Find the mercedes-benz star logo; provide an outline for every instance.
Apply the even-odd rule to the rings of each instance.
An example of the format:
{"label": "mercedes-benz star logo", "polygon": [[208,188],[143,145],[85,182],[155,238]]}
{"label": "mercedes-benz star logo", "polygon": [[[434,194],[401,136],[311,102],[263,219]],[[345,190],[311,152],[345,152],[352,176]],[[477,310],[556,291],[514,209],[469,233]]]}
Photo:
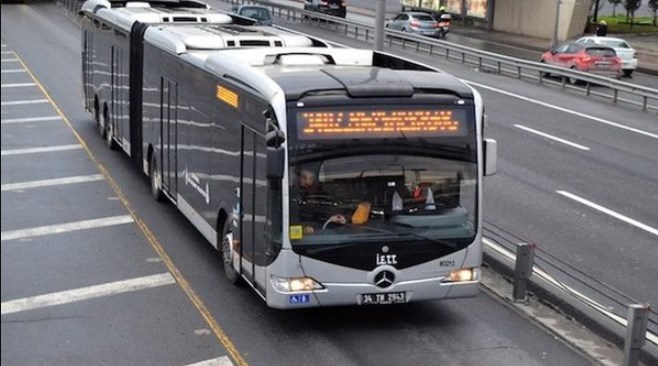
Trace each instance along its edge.
{"label": "mercedes-benz star logo", "polygon": [[374,280],[374,285],[381,288],[386,288],[390,286],[394,283],[395,279],[395,275],[392,272],[388,271],[382,271],[375,275]]}

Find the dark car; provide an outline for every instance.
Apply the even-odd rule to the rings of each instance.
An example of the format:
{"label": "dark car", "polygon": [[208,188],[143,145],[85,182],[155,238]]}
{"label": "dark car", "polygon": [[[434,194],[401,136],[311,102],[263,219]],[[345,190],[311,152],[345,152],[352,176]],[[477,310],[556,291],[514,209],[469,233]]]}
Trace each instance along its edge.
{"label": "dark car", "polygon": [[[620,78],[622,61],[617,55],[614,49],[608,46],[591,44],[584,44],[572,42],[568,42],[556,46],[542,55],[540,62],[562,67],[615,78]],[[577,83],[578,79],[570,79],[570,83]]]}
{"label": "dark car", "polygon": [[313,11],[333,16],[344,18],[346,17],[346,0],[306,0],[304,4],[304,10]]}
{"label": "dark car", "polygon": [[268,8],[263,6],[253,5],[239,5],[231,8],[230,12],[246,17],[251,18],[257,21],[256,25],[272,25],[272,20],[270,12]]}

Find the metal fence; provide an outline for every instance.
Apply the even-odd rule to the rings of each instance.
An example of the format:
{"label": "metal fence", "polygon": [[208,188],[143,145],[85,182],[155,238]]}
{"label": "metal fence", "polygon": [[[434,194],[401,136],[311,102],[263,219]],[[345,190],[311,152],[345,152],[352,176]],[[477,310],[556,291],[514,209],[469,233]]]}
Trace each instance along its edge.
{"label": "metal fence", "polygon": [[[593,95],[605,98],[613,102],[623,102],[638,106],[645,110],[658,110],[658,89],[638,85],[615,79],[592,74],[484,51],[443,40],[434,39],[392,30],[387,30],[383,41],[390,47],[399,47],[403,49],[411,49],[419,53],[441,56],[448,60],[478,67],[481,71],[490,72],[533,81],[543,84],[576,90],[587,95]],[[361,23],[305,10],[262,0],[215,0],[231,4],[256,4],[268,7],[271,11],[273,16],[293,22],[307,22],[357,40],[373,43],[375,36],[375,28]]]}
{"label": "metal fence", "polygon": [[[658,313],[649,306],[583,271],[576,266],[546,250],[541,243],[532,242],[518,236],[490,222],[484,222],[485,237],[484,242],[487,248],[485,262],[514,280],[513,298],[514,302],[523,302],[529,291],[560,309],[581,324],[586,324],[624,350],[624,357],[650,364],[658,364]],[[644,321],[640,327],[634,319],[640,313]],[[638,362],[624,362],[623,366],[636,365]]]}

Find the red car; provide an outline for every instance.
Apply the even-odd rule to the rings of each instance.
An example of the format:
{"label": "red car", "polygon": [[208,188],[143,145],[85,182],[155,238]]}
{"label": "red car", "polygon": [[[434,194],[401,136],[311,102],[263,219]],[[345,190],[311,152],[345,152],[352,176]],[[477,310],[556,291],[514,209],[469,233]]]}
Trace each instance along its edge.
{"label": "red car", "polygon": [[[613,48],[601,45],[594,45],[575,43],[564,43],[556,46],[542,55],[540,62],[599,75],[620,78],[622,73],[622,62]],[[571,78],[570,82],[575,84],[579,80]]]}

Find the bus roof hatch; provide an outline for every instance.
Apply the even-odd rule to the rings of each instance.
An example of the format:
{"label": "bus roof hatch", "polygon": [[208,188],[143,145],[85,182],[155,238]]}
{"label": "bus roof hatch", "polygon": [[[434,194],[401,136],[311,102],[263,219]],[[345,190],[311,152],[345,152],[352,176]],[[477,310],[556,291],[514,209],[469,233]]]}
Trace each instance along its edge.
{"label": "bus roof hatch", "polygon": [[349,96],[354,98],[363,97],[411,97],[414,93],[414,89],[413,85],[399,75],[393,70],[375,67],[367,68],[356,67],[352,68],[328,68],[323,70],[324,72],[344,85]]}

